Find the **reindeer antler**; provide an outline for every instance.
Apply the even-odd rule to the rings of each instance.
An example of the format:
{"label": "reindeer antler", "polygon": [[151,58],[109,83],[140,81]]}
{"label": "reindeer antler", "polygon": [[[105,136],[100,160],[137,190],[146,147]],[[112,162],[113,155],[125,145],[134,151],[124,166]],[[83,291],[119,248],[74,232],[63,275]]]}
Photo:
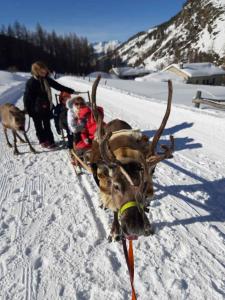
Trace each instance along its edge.
{"label": "reindeer antler", "polygon": [[149,157],[155,154],[156,149],[157,145],[158,142],[160,138],[168,120],[170,113],[171,109],[172,97],[173,92],[172,81],[170,80],[168,80],[168,95],[167,108],[163,119],[161,124],[159,128],[156,132],[151,143]]}
{"label": "reindeer antler", "polygon": [[99,114],[96,103],[96,93],[98,85],[101,79],[101,75],[98,75],[92,87],[91,100],[91,106],[95,121],[96,121],[97,125],[97,137],[99,141],[99,143],[102,139],[104,134],[103,123],[103,118],[102,114]]}
{"label": "reindeer antler", "polygon": [[165,152],[154,155],[148,157],[147,160],[148,165],[151,166],[155,165],[159,162],[165,159],[172,158],[173,156],[172,154],[174,150],[174,138],[171,134],[170,137],[170,142],[171,142],[170,146],[166,145],[162,145],[160,146],[164,151]]}
{"label": "reindeer antler", "polygon": [[96,93],[98,85],[100,81],[101,77],[99,74],[95,81],[92,88],[91,101],[92,110],[95,120],[97,124],[97,135],[99,144],[100,152],[102,158],[105,162],[106,164],[110,166],[115,165],[119,166],[120,169],[128,181],[131,185],[134,185],[133,181],[129,175],[123,167],[120,161],[118,161],[113,153],[110,149],[108,142],[112,134],[112,132],[110,132],[104,137],[103,121],[103,117],[98,111],[96,103]]}
{"label": "reindeer antler", "polygon": [[96,122],[98,122],[98,116],[99,116],[96,103],[96,91],[99,83],[101,79],[101,75],[98,75],[92,87],[91,100],[91,105],[93,114]]}

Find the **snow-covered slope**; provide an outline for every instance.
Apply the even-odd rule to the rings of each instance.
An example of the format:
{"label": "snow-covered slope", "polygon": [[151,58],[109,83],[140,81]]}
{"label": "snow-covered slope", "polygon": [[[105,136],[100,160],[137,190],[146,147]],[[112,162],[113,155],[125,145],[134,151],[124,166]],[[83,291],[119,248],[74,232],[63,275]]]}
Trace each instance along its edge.
{"label": "snow-covered slope", "polygon": [[123,61],[129,64],[139,65],[143,63],[147,66],[151,67],[162,68],[162,65],[166,66],[172,62],[177,62],[181,60],[186,61],[205,61],[214,59],[218,61],[225,57],[225,5],[224,0],[188,0],[183,7],[182,11],[168,21],[145,32],[136,35],[120,46],[119,53]]}
{"label": "snow-covered slope", "polygon": [[93,46],[95,53],[99,55],[106,54],[107,52],[115,50],[120,44],[121,43],[117,40],[113,40],[111,41],[106,41],[97,43],[93,43]]}
{"label": "snow-covered slope", "polygon": [[[40,154],[30,154],[27,145],[22,145],[18,148],[23,154],[15,158],[3,140],[3,133],[1,128],[0,161],[0,299],[75,300],[102,300],[109,299],[122,300],[131,298],[131,290],[121,243],[108,243],[106,238],[109,231],[110,213],[99,208],[98,190],[91,176],[87,174],[76,177],[69,160],[67,150],[59,148],[55,151],[43,151],[37,144],[32,122],[29,137]],[[154,177],[156,196],[152,202],[149,217],[156,229],[155,235],[147,238],[141,238],[134,243],[135,275],[134,283],[139,300],[147,300],[154,299],[223,300],[225,296],[225,206],[224,202],[225,186],[225,158],[224,154],[225,144],[225,120],[224,116],[186,107],[173,106],[171,116],[162,138],[166,140],[170,134],[174,134],[176,139],[176,151],[173,158],[158,165]],[[132,124],[135,128],[141,128],[151,138],[164,113],[166,94],[161,97],[161,102],[156,99],[145,99],[105,86],[103,81],[97,92],[97,102],[105,108],[106,121],[119,116]],[[91,83],[71,77],[63,77],[60,82],[81,91],[85,91],[91,89]],[[22,99],[19,93],[17,105],[22,106]]]}

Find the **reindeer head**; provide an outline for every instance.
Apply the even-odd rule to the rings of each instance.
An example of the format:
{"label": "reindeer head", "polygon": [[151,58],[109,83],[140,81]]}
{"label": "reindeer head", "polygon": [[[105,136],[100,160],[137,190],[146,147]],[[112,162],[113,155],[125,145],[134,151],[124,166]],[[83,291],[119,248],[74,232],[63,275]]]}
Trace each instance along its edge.
{"label": "reindeer head", "polygon": [[101,164],[98,168],[98,175],[100,186],[100,191],[104,205],[114,211],[118,212],[118,218],[123,234],[130,237],[151,234],[151,227],[145,215],[144,208],[142,201],[142,194],[145,187],[143,183],[143,167],[138,161],[132,161],[122,164]]}
{"label": "reindeer head", "polygon": [[11,127],[15,129],[16,130],[20,131],[24,131],[25,123],[25,115],[24,111],[22,111],[16,107],[12,107],[12,109],[10,109],[10,115],[11,123]]}

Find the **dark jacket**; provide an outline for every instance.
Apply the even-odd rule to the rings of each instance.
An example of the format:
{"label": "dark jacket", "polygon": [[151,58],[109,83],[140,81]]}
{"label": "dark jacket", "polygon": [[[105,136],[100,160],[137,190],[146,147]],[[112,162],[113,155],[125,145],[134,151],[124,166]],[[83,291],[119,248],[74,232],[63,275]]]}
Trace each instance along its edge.
{"label": "dark jacket", "polygon": [[53,109],[52,114],[53,112],[53,117],[55,122],[55,126],[57,130],[57,131],[60,135],[61,129],[63,129],[68,130],[67,115],[67,108],[62,103],[58,103]]}
{"label": "dark jacket", "polygon": [[[32,116],[38,114],[48,114],[50,113],[51,105],[49,97],[44,84],[44,79],[40,78],[36,79],[35,77],[32,77],[27,81],[23,99],[24,103],[24,108],[30,116]],[[51,87],[59,91],[63,91],[67,92],[71,94],[75,92],[73,89],[64,86],[60,84],[51,78],[47,76],[45,79],[50,87]]]}

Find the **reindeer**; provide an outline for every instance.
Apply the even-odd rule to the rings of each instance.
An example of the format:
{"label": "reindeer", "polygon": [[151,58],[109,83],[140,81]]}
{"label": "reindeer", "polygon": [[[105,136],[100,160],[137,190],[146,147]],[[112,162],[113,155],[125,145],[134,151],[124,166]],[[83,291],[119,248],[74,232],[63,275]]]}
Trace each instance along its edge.
{"label": "reindeer", "polygon": [[8,103],[6,103],[0,106],[0,116],[2,123],[4,132],[6,139],[7,145],[12,148],[12,144],[9,141],[7,133],[7,129],[11,129],[13,134],[14,140],[14,154],[18,156],[19,152],[17,146],[17,137],[21,142],[25,143],[25,142],[20,136],[17,131],[22,131],[23,134],[26,141],[29,145],[31,152],[36,153],[35,149],[32,146],[26,134],[25,129],[25,112],[21,110],[12,104]]}
{"label": "reindeer", "polygon": [[162,153],[157,153],[156,148],[162,133],[165,127],[170,114],[172,98],[172,82],[168,81],[168,86],[169,92],[166,112],[159,128],[156,132],[150,144],[148,137],[144,135],[138,130],[132,130],[131,126],[124,121],[117,119],[113,120],[104,127],[102,117],[98,112],[96,104],[96,92],[98,84],[100,80],[100,75],[93,84],[92,93],[92,109],[97,125],[97,133],[90,153],[89,160],[93,175],[100,189],[100,196],[104,207],[108,208],[114,212],[114,218],[109,238],[111,240],[119,240],[123,236],[132,239],[142,235],[147,236],[154,233],[153,227],[150,223],[146,215],[147,207],[154,193],[152,178],[155,167],[161,161],[165,159],[172,158],[172,153],[174,149],[174,139],[170,135],[170,145],[161,145]]}

